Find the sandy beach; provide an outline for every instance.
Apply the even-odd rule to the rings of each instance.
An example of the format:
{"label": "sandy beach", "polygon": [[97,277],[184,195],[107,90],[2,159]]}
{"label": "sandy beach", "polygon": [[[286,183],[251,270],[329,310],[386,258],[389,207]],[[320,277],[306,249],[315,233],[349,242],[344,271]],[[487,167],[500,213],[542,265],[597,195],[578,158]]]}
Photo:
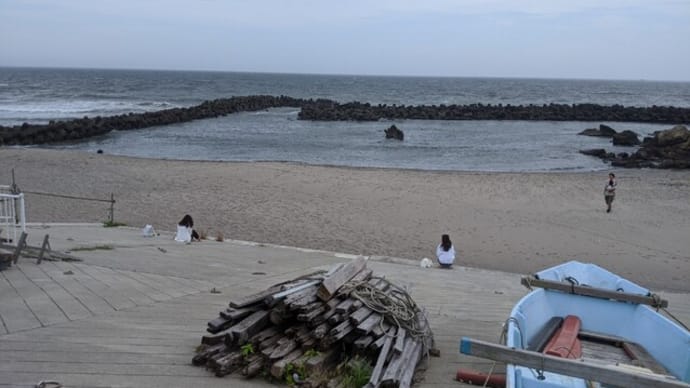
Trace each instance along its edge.
{"label": "sandy beach", "polygon": [[[607,172],[587,173],[478,173],[346,168],[276,163],[195,162],[133,158],[60,150],[0,148],[0,184],[10,184],[13,167],[18,186],[25,191],[105,199],[115,196],[115,220],[131,226],[153,225],[158,230],[172,230],[186,212],[194,216],[195,228],[215,237],[219,232],[226,238],[368,255],[393,256],[419,261],[423,257],[433,258],[441,233],[448,233],[455,244],[460,265],[528,274],[550,265],[573,259],[596,263],[655,290],[690,291],[690,171],[640,170],[617,170],[618,192],[611,214],[606,214],[603,193]],[[26,194],[28,222],[97,222],[107,220],[109,204]]]}

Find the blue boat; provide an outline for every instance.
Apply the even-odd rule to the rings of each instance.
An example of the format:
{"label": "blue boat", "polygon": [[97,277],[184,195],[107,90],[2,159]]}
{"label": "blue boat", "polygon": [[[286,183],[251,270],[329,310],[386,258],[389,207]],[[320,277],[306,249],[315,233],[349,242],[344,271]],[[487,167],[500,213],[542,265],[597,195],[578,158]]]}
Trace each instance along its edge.
{"label": "blue boat", "polygon": [[653,386],[690,387],[690,331],[657,311],[668,304],[646,289],[596,265],[571,261],[523,278],[522,283],[533,289],[514,306],[508,319],[505,346],[464,338],[460,346],[463,353],[506,362],[506,388],[558,387]]}

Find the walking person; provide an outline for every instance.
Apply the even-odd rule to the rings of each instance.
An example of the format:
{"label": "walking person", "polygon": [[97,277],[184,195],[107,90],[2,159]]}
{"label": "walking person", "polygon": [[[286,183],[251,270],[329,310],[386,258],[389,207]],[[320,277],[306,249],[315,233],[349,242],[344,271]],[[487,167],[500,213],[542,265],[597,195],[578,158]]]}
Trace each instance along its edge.
{"label": "walking person", "polygon": [[617,184],[614,173],[609,173],[609,179],[605,187],[604,192],[605,201],[607,206],[606,212],[611,213],[612,203],[615,198],[615,191]]}
{"label": "walking person", "polygon": [[441,268],[452,268],[455,258],[455,250],[451,241],[448,234],[443,234],[441,239],[441,243],[437,247],[436,253],[437,255],[437,259]]}

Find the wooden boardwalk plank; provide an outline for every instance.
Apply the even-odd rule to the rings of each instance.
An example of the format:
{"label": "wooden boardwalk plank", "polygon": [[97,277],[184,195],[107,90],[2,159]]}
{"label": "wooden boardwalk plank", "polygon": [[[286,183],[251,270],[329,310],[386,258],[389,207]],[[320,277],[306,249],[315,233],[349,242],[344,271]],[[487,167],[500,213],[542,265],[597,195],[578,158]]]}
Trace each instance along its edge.
{"label": "wooden boardwalk plank", "polygon": [[129,284],[140,292],[144,294],[149,298],[157,302],[171,300],[171,296],[164,293],[159,290],[152,285],[152,282],[145,282],[135,276],[136,272],[131,271],[119,270],[115,269],[114,271],[125,279],[126,279]]}
{"label": "wooden boardwalk plank", "polygon": [[102,298],[115,310],[119,310],[134,307],[135,303],[112,287],[97,279],[92,276],[86,271],[84,269],[88,268],[88,265],[72,263],[66,263],[55,263],[66,272],[71,270],[73,278],[90,291]]}
{"label": "wooden boardwalk plank", "polygon": [[146,305],[154,303],[154,300],[131,286],[127,279],[123,276],[108,268],[89,265],[84,265],[81,269],[96,279],[101,281],[117,292],[125,296],[134,303],[139,306]]}
{"label": "wooden boardwalk plank", "polygon": [[196,289],[187,287],[178,282],[172,277],[164,276],[148,273],[138,273],[145,279],[147,279],[155,285],[155,287],[166,293],[171,295],[174,297],[179,297],[184,296],[189,294],[193,294],[199,292]]}
{"label": "wooden boardwalk plank", "polygon": [[20,330],[24,330],[41,327],[41,323],[38,319],[11,285],[4,276],[6,272],[14,269],[10,269],[0,272],[0,317],[4,332],[12,333]]}
{"label": "wooden boardwalk plank", "polygon": [[28,351],[0,352],[0,362],[13,361],[38,362],[50,362],[58,360],[62,362],[85,363],[100,363],[107,364],[111,363],[128,364],[146,363],[151,365],[162,364],[189,364],[191,359],[189,353],[181,354],[149,354],[129,352],[103,353],[105,352],[88,351],[78,352],[69,354],[69,359],[60,358],[60,351],[48,350],[44,351]]}
{"label": "wooden boardwalk plank", "polygon": [[146,284],[160,294],[167,298],[167,300],[178,297],[186,295],[177,289],[172,291],[163,285],[161,279],[166,277],[165,276],[153,274],[148,274],[152,276],[145,276],[144,273],[131,271],[127,275],[140,283]]}
{"label": "wooden boardwalk plank", "polygon": [[69,321],[66,315],[43,290],[36,285],[17,267],[10,271],[3,271],[5,278],[9,282],[43,326]]}
{"label": "wooden boardwalk plank", "polygon": [[41,265],[42,270],[76,299],[80,301],[89,311],[92,315],[96,315],[109,313],[116,310],[109,304],[107,300],[95,293],[78,281],[74,274],[69,274],[68,270],[64,270],[55,262],[44,261]]}
{"label": "wooden boardwalk plank", "polygon": [[60,309],[66,315],[69,320],[83,319],[92,315],[90,311],[78,300],[76,299],[42,270],[39,266],[37,266],[32,263],[20,266],[22,271],[36,285],[43,290]]}
{"label": "wooden boardwalk plank", "polygon": [[232,375],[219,379],[209,372],[204,376],[179,375],[175,376],[145,375],[136,375],[92,374],[87,372],[78,373],[53,373],[31,372],[14,372],[2,373],[5,381],[22,383],[9,383],[10,387],[34,387],[38,381],[47,379],[58,381],[70,387],[100,387],[104,388],[121,387],[147,387],[151,388],[168,387],[177,387],[232,388],[246,388],[267,387],[266,383],[258,379],[248,380]]}

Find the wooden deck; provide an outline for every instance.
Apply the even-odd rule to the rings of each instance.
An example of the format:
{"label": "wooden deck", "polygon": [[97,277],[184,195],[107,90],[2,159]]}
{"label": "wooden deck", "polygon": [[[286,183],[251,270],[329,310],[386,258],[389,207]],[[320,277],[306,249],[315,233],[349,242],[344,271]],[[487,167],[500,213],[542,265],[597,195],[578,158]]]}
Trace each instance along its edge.
{"label": "wooden deck", "polygon": [[[191,359],[209,320],[217,316],[232,298],[261,290],[273,284],[351,259],[349,255],[239,242],[205,242],[189,245],[175,243],[170,236],[140,238],[138,229],[97,227],[86,225],[52,226],[45,228],[36,226],[29,230],[30,244],[49,232],[52,249],[64,251],[80,247],[112,246],[111,250],[71,251],[83,262],[57,262],[20,259],[19,264],[0,272],[0,386],[32,387],[42,380],[56,380],[68,387],[230,387],[255,387],[269,385],[262,379],[244,380],[235,376],[217,378],[205,369],[191,366]],[[454,380],[458,366],[471,367],[487,371],[492,362],[458,354],[458,343],[463,336],[496,342],[500,336],[502,325],[513,305],[527,290],[520,285],[520,275],[459,267],[452,270],[422,269],[416,265],[389,258],[373,257],[368,264],[375,272],[408,289],[415,301],[427,311],[441,357],[431,359],[419,387],[463,386]],[[690,323],[690,298],[685,294],[660,293],[670,302],[670,311]],[[210,293],[214,287],[221,293]]]}

